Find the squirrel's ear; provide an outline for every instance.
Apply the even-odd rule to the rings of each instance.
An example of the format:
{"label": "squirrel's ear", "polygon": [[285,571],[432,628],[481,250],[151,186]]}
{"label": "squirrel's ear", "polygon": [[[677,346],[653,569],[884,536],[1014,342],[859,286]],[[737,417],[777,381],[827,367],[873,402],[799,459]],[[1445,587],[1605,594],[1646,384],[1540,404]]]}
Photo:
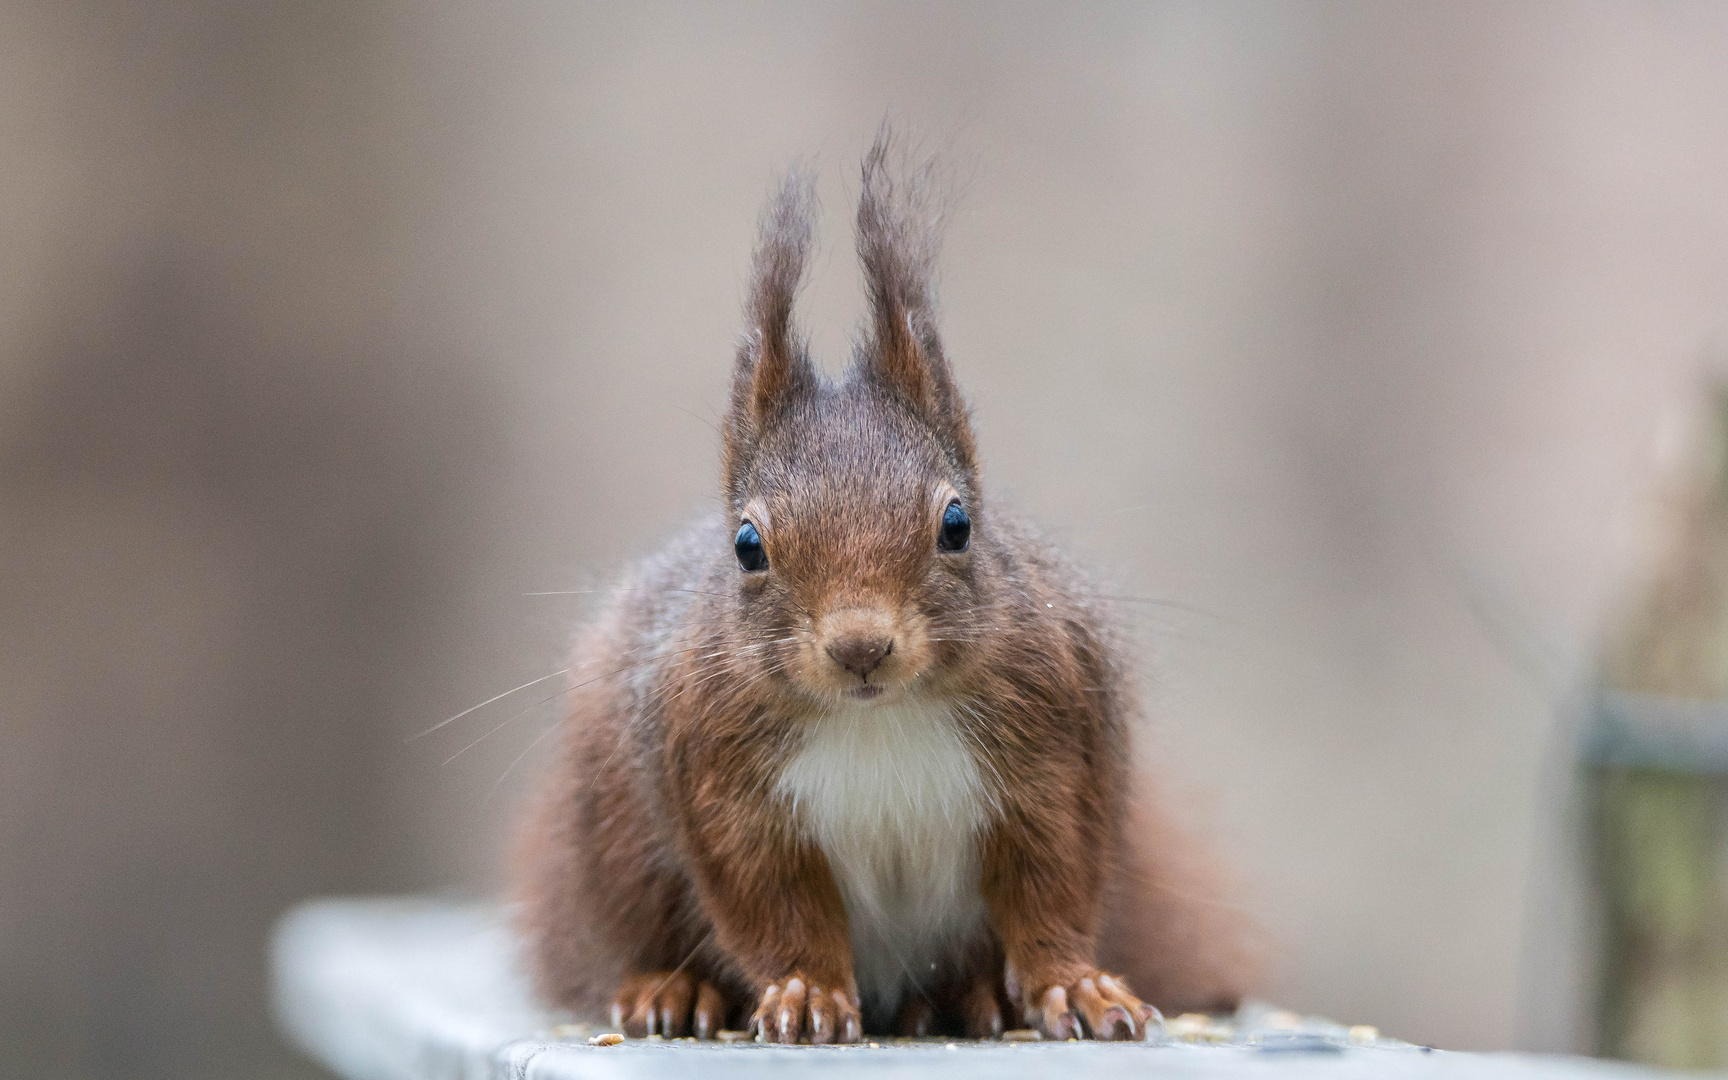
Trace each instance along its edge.
{"label": "squirrel's ear", "polygon": [[934,157],[916,168],[908,166],[906,153],[884,124],[864,160],[857,223],[857,242],[870,309],[865,339],[859,344],[856,365],[866,377],[896,392],[948,437],[963,463],[970,466],[976,453],[965,409],[942,349],[935,325],[934,270],[947,208]]}
{"label": "squirrel's ear", "polygon": [[730,407],[724,433],[726,468],[729,483],[735,481],[737,467],[766,426],[796,398],[814,388],[815,374],[793,316],[794,299],[803,281],[814,234],[815,198],[812,177],[797,167],[789,172],[762,212],[746,307],[747,329],[738,351],[733,375]]}

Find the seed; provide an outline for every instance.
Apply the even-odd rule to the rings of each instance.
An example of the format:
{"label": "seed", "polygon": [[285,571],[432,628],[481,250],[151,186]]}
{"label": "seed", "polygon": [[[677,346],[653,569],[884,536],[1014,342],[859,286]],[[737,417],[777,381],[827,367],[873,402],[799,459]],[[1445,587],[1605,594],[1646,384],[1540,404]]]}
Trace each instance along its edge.
{"label": "seed", "polygon": [[1166,1032],[1172,1038],[1188,1040],[1197,1039],[1205,1034],[1211,1022],[1209,1017],[1200,1013],[1184,1013],[1166,1023]]}
{"label": "seed", "polygon": [[1378,1041],[1379,1033],[1377,1026],[1362,1024],[1349,1027],[1349,1038],[1352,1043],[1372,1043]]}
{"label": "seed", "polygon": [[1042,1037],[1041,1033],[1035,1029],[1015,1029],[1002,1032],[1001,1039],[1008,1042],[1034,1042],[1041,1041]]}
{"label": "seed", "polygon": [[719,1030],[715,1036],[718,1041],[729,1044],[748,1041],[751,1037],[749,1032],[733,1030]]}
{"label": "seed", "polygon": [[589,1046],[610,1046],[619,1044],[625,1041],[625,1037],[622,1033],[611,1032],[597,1035],[589,1039]]}

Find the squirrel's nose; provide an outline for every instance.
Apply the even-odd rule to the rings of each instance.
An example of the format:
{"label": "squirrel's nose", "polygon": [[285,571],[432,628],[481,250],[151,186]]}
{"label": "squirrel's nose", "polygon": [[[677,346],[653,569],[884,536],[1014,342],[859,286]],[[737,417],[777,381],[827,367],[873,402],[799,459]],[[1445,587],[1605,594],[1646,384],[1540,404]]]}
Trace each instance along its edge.
{"label": "squirrel's nose", "polygon": [[888,638],[878,638],[862,636],[852,636],[839,639],[827,647],[826,652],[836,663],[862,678],[867,678],[893,650],[893,640]]}

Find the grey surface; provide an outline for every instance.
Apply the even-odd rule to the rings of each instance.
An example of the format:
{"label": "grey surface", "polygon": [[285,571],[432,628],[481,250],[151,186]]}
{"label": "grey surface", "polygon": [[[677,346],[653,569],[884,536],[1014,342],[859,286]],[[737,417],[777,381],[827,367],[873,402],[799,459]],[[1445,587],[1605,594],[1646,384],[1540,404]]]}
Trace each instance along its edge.
{"label": "grey surface", "polygon": [[496,909],[417,899],[317,900],[292,910],[279,924],[273,941],[272,976],[277,1019],[285,1034],[307,1053],[350,1080],[565,1080],[614,1077],[735,1077],[816,1073],[824,1076],[1033,1077],[1074,1070],[1091,1076],[1364,1078],[1507,1077],[1516,1079],[1666,1076],[1653,1070],[1576,1058],[1432,1052],[1387,1038],[1366,1046],[1349,1044],[1347,1029],[1324,1020],[1302,1020],[1295,1031],[1269,1029],[1271,1012],[1259,1006],[1236,1016],[1227,1044],[1168,1040],[1159,1045],[949,1043],[938,1041],[853,1047],[780,1047],[636,1041],[606,1048],[586,1045],[587,1029],[558,1026],[569,1018],[546,1012],[530,999],[514,961],[514,944]]}

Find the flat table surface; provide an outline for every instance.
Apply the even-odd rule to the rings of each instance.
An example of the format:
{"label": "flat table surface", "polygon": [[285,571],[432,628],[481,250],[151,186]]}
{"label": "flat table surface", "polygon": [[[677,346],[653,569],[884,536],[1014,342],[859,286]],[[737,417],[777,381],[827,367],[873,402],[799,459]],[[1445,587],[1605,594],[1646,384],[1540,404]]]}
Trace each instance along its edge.
{"label": "flat table surface", "polygon": [[1576,1057],[1436,1052],[1388,1038],[1351,1041],[1349,1029],[1320,1019],[1297,1019],[1257,1005],[1216,1023],[1203,1035],[1131,1044],[879,1040],[879,1047],[798,1047],[636,1040],[612,1046],[589,1046],[586,1038],[600,1029],[578,1026],[534,1003],[519,972],[514,941],[496,908],[406,898],[325,900],[304,903],[283,917],[274,935],[271,971],[277,1020],[284,1033],[307,1054],[348,1080],[575,1080],[581,1078],[742,1077],[808,1075],[830,1078],[929,1077],[957,1080],[1073,1075],[1221,1080],[1232,1078],[1378,1080],[1505,1077],[1509,1080],[1604,1080],[1679,1076],[1651,1069]]}

